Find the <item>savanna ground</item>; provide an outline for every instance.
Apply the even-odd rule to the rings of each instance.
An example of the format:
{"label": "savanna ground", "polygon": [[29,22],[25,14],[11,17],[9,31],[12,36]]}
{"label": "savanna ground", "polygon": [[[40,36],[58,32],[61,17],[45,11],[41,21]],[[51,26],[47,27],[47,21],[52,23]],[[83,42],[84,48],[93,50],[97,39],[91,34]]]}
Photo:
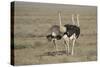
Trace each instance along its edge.
{"label": "savanna ground", "polygon": [[[36,64],[42,64],[55,63],[59,63],[76,62],[92,61],[96,61],[97,59],[97,42],[96,38],[97,36],[97,32],[96,27],[97,29],[96,22],[96,15],[97,17],[96,10],[97,8],[94,6],[81,6],[63,5],[47,4],[31,3],[19,2],[15,2],[15,8],[14,25],[14,53],[15,65],[19,65]],[[57,56],[49,54],[49,52],[54,52],[55,50],[52,42],[48,42],[48,41],[45,36],[46,35],[47,35],[49,28],[53,25],[59,25],[58,15],[57,11],[61,11],[62,17],[62,24],[72,24],[71,19],[71,14],[77,14],[77,13],[81,16],[79,17],[80,21],[80,26],[81,32],[80,36],[77,40],[75,46],[75,53],[72,57],[71,55],[67,56],[66,54],[56,55]],[[61,40],[57,42],[59,51],[64,51],[65,49],[63,40]]]}

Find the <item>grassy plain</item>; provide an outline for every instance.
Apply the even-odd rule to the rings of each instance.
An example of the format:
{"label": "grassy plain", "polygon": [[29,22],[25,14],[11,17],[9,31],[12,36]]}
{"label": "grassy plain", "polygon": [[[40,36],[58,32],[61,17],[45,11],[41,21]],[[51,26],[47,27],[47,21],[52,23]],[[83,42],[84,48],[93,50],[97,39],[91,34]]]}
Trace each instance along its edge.
{"label": "grassy plain", "polygon": [[[96,61],[97,59],[97,23],[97,15],[97,11],[95,6],[83,6],[75,5],[77,6],[71,5],[66,5],[48,4],[32,3],[20,2],[16,2],[15,4],[15,8],[14,25],[14,37],[15,35],[14,42],[14,51],[15,65],[19,65],[36,64],[40,64],[57,63],[75,62],[93,61]],[[59,25],[58,15],[57,11],[61,11],[62,17],[62,24],[72,24],[71,19],[71,14],[80,14],[80,26],[81,32],[80,36],[75,45],[75,52],[74,56],[68,56],[64,54],[55,56],[49,55],[48,52],[54,52],[55,50],[53,45],[52,42],[48,42],[45,36],[48,32],[48,29],[53,25]],[[65,49],[64,45],[63,40],[61,40],[57,42],[59,51],[64,51]]]}

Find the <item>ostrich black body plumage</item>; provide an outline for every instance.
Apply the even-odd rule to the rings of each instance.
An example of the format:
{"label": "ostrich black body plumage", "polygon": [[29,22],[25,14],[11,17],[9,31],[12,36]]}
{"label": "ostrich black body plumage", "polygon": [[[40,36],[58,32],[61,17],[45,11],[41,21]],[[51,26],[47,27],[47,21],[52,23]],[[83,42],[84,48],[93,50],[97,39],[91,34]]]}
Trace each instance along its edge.
{"label": "ostrich black body plumage", "polygon": [[64,36],[65,34],[70,38],[74,33],[77,39],[78,38],[80,34],[80,28],[78,26],[74,25],[67,24],[63,26],[66,27],[66,32],[64,32]]}

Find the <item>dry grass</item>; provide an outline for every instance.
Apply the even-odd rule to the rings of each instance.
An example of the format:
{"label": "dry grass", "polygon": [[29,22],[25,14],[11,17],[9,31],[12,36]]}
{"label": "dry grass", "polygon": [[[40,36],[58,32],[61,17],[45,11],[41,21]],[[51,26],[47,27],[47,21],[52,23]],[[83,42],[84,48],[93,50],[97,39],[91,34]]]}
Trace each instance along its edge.
{"label": "dry grass", "polygon": [[[15,17],[14,15],[15,21],[14,30],[15,30],[14,34],[15,38],[14,48],[15,52],[15,65],[19,65],[36,64],[57,63],[74,62],[92,61],[96,61],[97,59],[97,51],[96,34],[97,34],[96,27],[96,7],[82,6],[73,6],[69,5],[67,6],[60,5],[58,6],[45,4],[43,7],[43,5],[39,6],[39,4],[29,4],[21,3],[17,2],[15,5]],[[54,47],[52,43],[53,42],[48,42],[44,35],[46,35],[48,30],[51,26],[55,24],[59,24],[57,12],[59,10],[61,10],[62,14],[62,23],[65,24],[70,23],[71,21],[71,14],[74,13],[79,13],[80,15],[80,25],[81,33],[79,38],[76,43],[75,48],[75,55],[73,56],[68,56],[64,54],[58,55],[57,56],[53,55],[53,56],[48,54],[48,52],[52,52],[51,53],[55,51]],[[64,51],[65,49],[63,41],[62,40],[57,42],[59,51]]]}

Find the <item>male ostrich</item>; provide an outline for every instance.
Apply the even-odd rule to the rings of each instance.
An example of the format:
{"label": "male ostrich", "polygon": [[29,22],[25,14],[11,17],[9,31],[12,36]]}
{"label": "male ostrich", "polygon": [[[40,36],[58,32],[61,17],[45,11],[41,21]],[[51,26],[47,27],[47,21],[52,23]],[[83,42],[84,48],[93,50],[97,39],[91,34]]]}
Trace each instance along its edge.
{"label": "male ostrich", "polygon": [[79,23],[79,19],[77,14],[77,21],[78,25],[75,25],[74,18],[73,14],[72,17],[72,19],[73,25],[69,24],[67,24],[63,26],[62,27],[61,20],[61,14],[59,11],[59,17],[60,25],[54,25],[50,28],[50,32],[47,36],[47,38],[49,41],[53,41],[56,51],[58,51],[56,41],[62,39],[63,37],[64,41],[67,55],[68,53],[69,55],[69,41],[72,41],[73,44],[71,54],[72,56],[74,53],[74,45],[76,40],[79,36],[80,32]]}
{"label": "male ostrich", "polygon": [[64,32],[63,38],[66,45],[67,43],[67,47],[68,53],[67,51],[68,55],[70,53],[69,50],[69,44],[70,46],[69,42],[72,41],[72,44],[71,55],[75,54],[74,53],[74,47],[76,39],[79,37],[80,33],[80,29],[79,25],[80,27],[79,22],[79,15],[77,15],[77,25],[75,25],[74,16],[72,14],[72,19],[73,25],[69,24],[65,24],[64,27],[66,27],[66,32]]}

